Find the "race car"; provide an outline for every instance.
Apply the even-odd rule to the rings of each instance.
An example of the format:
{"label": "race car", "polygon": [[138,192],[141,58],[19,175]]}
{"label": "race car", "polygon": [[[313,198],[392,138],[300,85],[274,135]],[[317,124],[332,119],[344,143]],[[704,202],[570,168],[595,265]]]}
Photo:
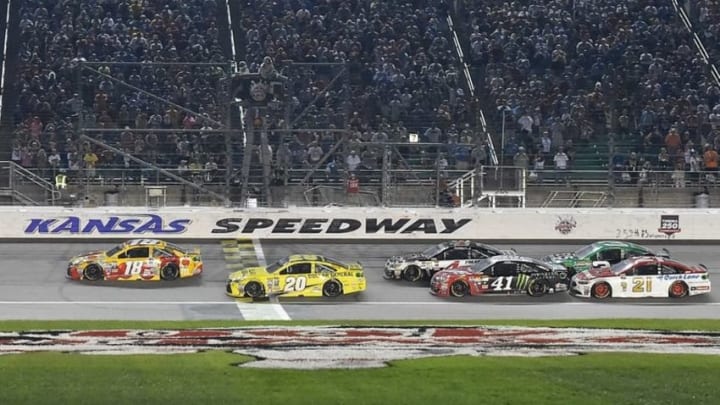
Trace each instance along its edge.
{"label": "race car", "polygon": [[708,269],[703,265],[694,266],[664,257],[652,256],[630,258],[613,265],[607,262],[601,262],[595,263],[595,268],[578,273],[572,277],[570,285],[570,294],[582,297],[602,299],[612,297],[640,298],[645,297],[664,297],[679,298],[692,295],[705,294],[711,292],[711,286]]}
{"label": "race car", "polygon": [[196,276],[203,272],[203,264],[199,250],[186,250],[174,244],[164,241],[153,239],[133,239],[120,244],[106,251],[93,252],[71,258],[67,270],[67,277],[74,280],[86,280],[90,281],[109,280],[115,280],[132,281],[136,280],[151,281],[164,280],[168,281]]}
{"label": "race car", "polygon": [[276,262],[266,267],[249,268],[231,273],[227,280],[226,287],[226,294],[233,297],[240,297],[259,298],[271,296],[294,297],[336,297],[341,295],[360,292],[366,290],[366,281],[362,265],[358,263],[345,264],[327,257],[315,255],[292,255]]}
{"label": "race car", "polygon": [[526,294],[537,297],[550,293],[561,291],[567,291],[568,280],[566,268],[562,265],[549,263],[527,257],[501,255],[483,259],[471,265],[453,269],[442,270],[434,274],[430,283],[430,291],[432,295],[462,297],[468,295],[501,294]]}
{"label": "race car", "polygon": [[656,252],[647,247],[630,242],[620,241],[599,241],[594,243],[587,245],[571,253],[559,253],[546,256],[542,260],[548,262],[560,264],[564,265],[572,275],[576,273],[590,269],[593,262],[600,261],[606,261],[611,264],[615,264],[628,258],[639,256],[661,256],[670,257],[669,252],[665,249]]}
{"label": "race car", "polygon": [[449,268],[455,268],[472,264],[489,257],[506,254],[515,255],[515,251],[504,251],[492,246],[472,241],[449,241],[428,248],[422,252],[408,254],[401,256],[394,256],[386,261],[384,269],[384,279],[403,279],[407,281],[414,282],[430,277],[438,271]]}

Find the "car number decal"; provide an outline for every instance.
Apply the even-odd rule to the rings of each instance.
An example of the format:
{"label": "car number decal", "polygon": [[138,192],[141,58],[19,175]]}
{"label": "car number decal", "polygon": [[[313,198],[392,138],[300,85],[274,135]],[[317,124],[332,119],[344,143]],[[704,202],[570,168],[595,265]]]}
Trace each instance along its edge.
{"label": "car number decal", "polygon": [[295,277],[291,276],[286,278],[286,284],[284,290],[286,292],[293,291],[300,291],[305,289],[307,284],[307,279],[304,277]]}

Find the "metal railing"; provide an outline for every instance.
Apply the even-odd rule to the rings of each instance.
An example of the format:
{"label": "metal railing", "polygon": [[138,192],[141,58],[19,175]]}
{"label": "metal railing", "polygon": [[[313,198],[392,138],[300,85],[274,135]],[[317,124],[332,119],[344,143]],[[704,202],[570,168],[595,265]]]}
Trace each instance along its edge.
{"label": "metal railing", "polygon": [[3,179],[0,189],[4,195],[13,199],[13,203],[18,203],[26,205],[54,205],[61,197],[60,191],[55,188],[53,182],[33,171],[25,168],[11,161],[0,161],[0,175]]}

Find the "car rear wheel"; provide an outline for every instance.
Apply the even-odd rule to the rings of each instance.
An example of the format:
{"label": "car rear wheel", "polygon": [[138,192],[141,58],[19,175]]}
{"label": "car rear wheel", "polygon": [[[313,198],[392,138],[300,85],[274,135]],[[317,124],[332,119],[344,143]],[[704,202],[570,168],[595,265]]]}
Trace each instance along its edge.
{"label": "car rear wheel", "polygon": [[258,298],[263,296],[264,294],[264,290],[263,286],[259,283],[254,281],[247,283],[244,289],[245,295],[252,298]]}
{"label": "car rear wheel", "polygon": [[342,287],[341,283],[336,280],[328,280],[323,286],[323,295],[327,297],[336,297],[342,294]]}
{"label": "car rear wheel", "polygon": [[611,294],[611,289],[609,284],[605,282],[601,282],[596,284],[592,286],[592,297],[599,299],[603,299],[608,298]]}
{"label": "car rear wheel", "polygon": [[675,298],[680,298],[685,297],[688,293],[688,288],[686,284],[680,281],[676,281],[671,285],[669,289],[669,293],[670,297]]}
{"label": "car rear wheel", "polygon": [[453,296],[458,297],[462,297],[468,294],[468,290],[469,290],[468,286],[465,282],[461,281],[456,281],[451,285],[450,290],[450,292]]}
{"label": "car rear wheel", "polygon": [[179,276],[179,270],[178,266],[173,263],[170,263],[165,266],[161,268],[160,275],[162,280],[171,281],[177,279]]}
{"label": "car rear wheel", "polygon": [[416,282],[421,280],[422,279],[423,273],[421,269],[417,266],[409,266],[404,270],[403,275],[403,279],[410,282]]}
{"label": "car rear wheel", "polygon": [[92,281],[96,281],[104,279],[104,273],[102,269],[99,265],[93,264],[89,264],[91,265],[86,266],[83,272],[83,277],[87,280]]}
{"label": "car rear wheel", "polygon": [[539,297],[545,295],[548,289],[547,283],[543,280],[539,279],[531,280],[527,288],[528,295],[535,297]]}

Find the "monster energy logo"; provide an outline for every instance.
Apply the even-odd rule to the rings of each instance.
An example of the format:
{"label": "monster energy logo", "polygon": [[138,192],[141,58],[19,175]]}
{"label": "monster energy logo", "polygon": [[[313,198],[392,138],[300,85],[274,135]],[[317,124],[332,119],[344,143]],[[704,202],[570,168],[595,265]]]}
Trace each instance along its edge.
{"label": "monster energy logo", "polygon": [[519,290],[524,290],[527,286],[531,280],[530,276],[524,273],[520,273],[517,279],[517,283],[516,288]]}

